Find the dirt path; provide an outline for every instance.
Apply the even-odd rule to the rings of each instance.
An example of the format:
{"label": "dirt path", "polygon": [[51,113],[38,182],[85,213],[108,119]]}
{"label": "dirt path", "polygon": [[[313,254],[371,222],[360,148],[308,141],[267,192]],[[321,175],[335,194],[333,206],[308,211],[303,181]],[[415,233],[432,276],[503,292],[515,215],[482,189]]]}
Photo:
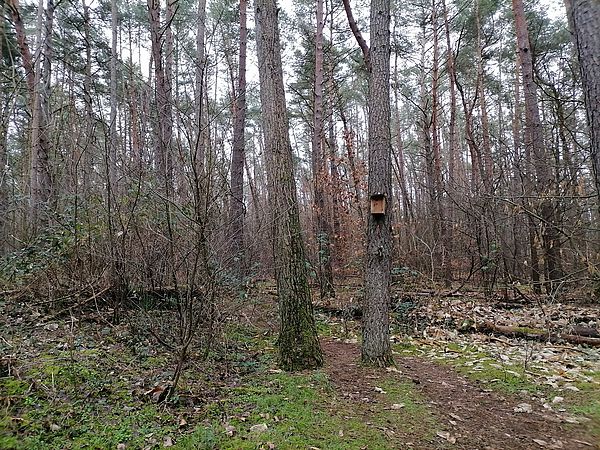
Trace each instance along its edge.
{"label": "dirt path", "polygon": [[358,346],[324,338],[322,344],[327,363],[325,369],[342,396],[352,399],[359,399],[373,395],[374,380],[383,377],[403,377],[413,382],[417,391],[428,401],[432,412],[441,426],[450,434],[439,438],[440,443],[413,443],[419,448],[450,448],[476,450],[520,449],[524,450],[550,448],[571,450],[582,449],[600,449],[583,431],[570,424],[561,423],[558,417],[539,411],[517,413],[513,410],[524,401],[485,390],[458,374],[453,369],[420,358],[404,357],[396,359],[399,373],[364,368],[357,364],[360,354]]}

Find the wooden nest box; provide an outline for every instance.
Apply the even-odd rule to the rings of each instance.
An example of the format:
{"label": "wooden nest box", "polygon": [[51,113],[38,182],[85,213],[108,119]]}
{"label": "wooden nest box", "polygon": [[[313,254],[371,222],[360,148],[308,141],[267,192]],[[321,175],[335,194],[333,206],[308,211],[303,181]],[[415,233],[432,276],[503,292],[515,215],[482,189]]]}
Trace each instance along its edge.
{"label": "wooden nest box", "polygon": [[386,211],[386,196],[381,193],[375,193],[370,196],[370,209],[372,215],[380,216],[385,215]]}

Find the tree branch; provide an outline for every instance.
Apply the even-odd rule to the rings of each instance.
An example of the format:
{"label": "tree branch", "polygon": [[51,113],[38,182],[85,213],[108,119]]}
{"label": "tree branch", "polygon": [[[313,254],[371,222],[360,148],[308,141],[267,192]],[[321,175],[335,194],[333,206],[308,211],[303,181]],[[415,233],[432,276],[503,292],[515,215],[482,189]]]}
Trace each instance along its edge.
{"label": "tree branch", "polygon": [[363,37],[353,16],[349,1],[350,0],[343,0],[344,8],[348,19],[349,25],[363,53],[365,63],[367,68],[369,72],[371,71],[370,50],[368,45]]}

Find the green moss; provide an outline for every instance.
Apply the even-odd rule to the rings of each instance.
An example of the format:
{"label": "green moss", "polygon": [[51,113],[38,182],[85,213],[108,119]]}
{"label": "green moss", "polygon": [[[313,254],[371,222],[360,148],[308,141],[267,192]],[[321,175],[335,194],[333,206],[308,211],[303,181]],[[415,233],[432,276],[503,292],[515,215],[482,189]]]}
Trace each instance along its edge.
{"label": "green moss", "polygon": [[515,330],[518,333],[528,334],[537,335],[541,335],[545,334],[543,330],[533,328],[525,327],[516,327]]}
{"label": "green moss", "polygon": [[25,394],[29,387],[29,383],[10,377],[0,378],[0,396],[3,397],[21,396]]}
{"label": "green moss", "polygon": [[411,356],[415,355],[420,354],[421,347],[417,345],[411,341],[404,341],[400,343],[393,346],[394,351],[404,356]]}

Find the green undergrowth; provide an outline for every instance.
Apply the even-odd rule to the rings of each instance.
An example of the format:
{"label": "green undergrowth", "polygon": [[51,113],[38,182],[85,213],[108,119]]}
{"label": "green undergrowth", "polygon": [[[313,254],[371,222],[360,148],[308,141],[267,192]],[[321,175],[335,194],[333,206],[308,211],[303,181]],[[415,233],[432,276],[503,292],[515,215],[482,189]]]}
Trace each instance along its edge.
{"label": "green undergrowth", "polygon": [[55,354],[41,354],[27,371],[19,374],[20,380],[13,377],[0,377],[0,390],[3,402],[0,414],[0,449],[93,449],[116,448],[120,443],[129,442],[132,448],[142,448],[148,445],[150,436],[160,436],[172,432],[177,426],[176,419],[155,404],[147,403],[136,397],[130,383],[113,371],[109,371],[94,358],[88,358],[83,354],[76,357],[71,353],[59,352]]}
{"label": "green undergrowth", "polygon": [[368,391],[368,398],[346,397],[323,370],[295,373],[282,372],[276,368],[276,336],[267,330],[233,321],[225,327],[223,338],[209,356],[209,362],[191,361],[183,375],[176,396],[168,403],[156,403],[149,391],[169,378],[172,371],[172,359],[159,348],[147,343],[131,345],[127,333],[80,330],[87,346],[71,344],[81,336],[61,336],[58,329],[48,341],[36,336],[34,353],[20,356],[18,368],[0,379],[0,449],[115,449],[122,443],[126,449],[144,449],[163,448],[166,444],[176,449],[303,449],[314,447],[325,449],[368,449],[425,448],[435,439],[436,422],[410,383],[388,373],[377,381],[378,390]]}
{"label": "green undergrowth", "polygon": [[[231,325],[227,334],[235,349],[230,356],[242,367],[249,365],[246,357],[249,352],[254,355],[254,372],[248,373],[218,401],[209,406],[205,424],[196,428],[195,432],[180,439],[174,448],[187,449],[305,449],[310,447],[325,449],[377,449],[414,448],[406,440],[423,442],[434,438],[436,425],[435,420],[410,384],[390,377],[381,381],[382,392],[373,391],[372,399],[346,399],[323,370],[294,373],[280,371],[275,364],[275,338],[250,327]],[[326,322],[318,321],[321,334],[332,335]],[[393,404],[402,405],[401,409],[392,409]]]}
{"label": "green undergrowth", "polygon": [[[245,385],[234,388],[222,402],[213,406],[212,412],[216,416],[226,412],[226,417],[215,419],[209,428],[200,428],[193,434],[179,441],[177,448],[188,449],[253,449],[260,448],[299,449],[315,447],[326,449],[378,449],[409,448],[398,439],[410,435],[422,442],[433,437],[436,424],[425,407],[421,404],[409,385],[390,381],[385,383],[377,403],[357,405],[354,401],[342,399],[324,372],[315,371],[311,373],[281,373],[261,374],[251,379]],[[394,403],[403,405],[400,410],[390,409]]]}

